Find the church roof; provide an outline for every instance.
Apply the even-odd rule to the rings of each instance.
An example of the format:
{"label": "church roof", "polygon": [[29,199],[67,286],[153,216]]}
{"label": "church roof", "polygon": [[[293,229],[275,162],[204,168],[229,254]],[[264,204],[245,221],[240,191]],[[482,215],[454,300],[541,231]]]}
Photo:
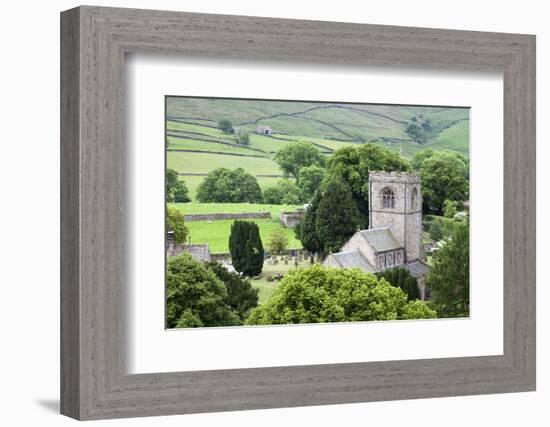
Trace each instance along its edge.
{"label": "church roof", "polygon": [[418,278],[423,277],[427,274],[428,270],[428,266],[425,264],[419,261],[415,261],[402,266],[404,267],[410,272],[413,277]]}
{"label": "church roof", "polygon": [[341,267],[346,268],[358,268],[366,272],[373,272],[377,271],[374,268],[362,254],[360,251],[356,250],[354,251],[333,253],[331,255],[334,259]]}
{"label": "church roof", "polygon": [[374,248],[376,252],[382,252],[402,248],[402,246],[399,242],[395,237],[389,228],[385,227],[384,228],[380,228],[363,230],[359,231],[362,237]]}

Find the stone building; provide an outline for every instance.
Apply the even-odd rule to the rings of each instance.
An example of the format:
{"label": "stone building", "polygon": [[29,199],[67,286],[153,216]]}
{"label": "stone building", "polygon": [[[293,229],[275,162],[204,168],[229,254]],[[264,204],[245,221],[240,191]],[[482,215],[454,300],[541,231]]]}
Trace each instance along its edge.
{"label": "stone building", "polygon": [[292,228],[296,226],[304,216],[305,214],[305,209],[297,209],[296,211],[292,212],[281,212],[280,215],[280,222],[287,228]]}
{"label": "stone building", "polygon": [[366,272],[380,272],[390,268],[405,267],[418,281],[422,299],[426,299],[427,293],[424,284],[424,277],[427,272],[428,268],[424,261],[422,246],[422,199],[420,178],[415,174],[394,172],[390,173],[373,172],[369,174],[369,220],[370,228],[366,230],[358,230],[342,247],[340,252],[330,254],[324,263],[333,267],[346,268],[359,268]]}
{"label": "stone building", "polygon": [[256,132],[257,134],[268,135],[272,135],[273,133],[273,131],[271,127],[266,125],[258,125],[256,128]]}

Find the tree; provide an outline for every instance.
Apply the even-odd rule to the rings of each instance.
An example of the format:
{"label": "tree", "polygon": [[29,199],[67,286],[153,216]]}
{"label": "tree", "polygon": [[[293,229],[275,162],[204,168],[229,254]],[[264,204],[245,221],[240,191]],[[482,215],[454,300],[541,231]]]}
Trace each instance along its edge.
{"label": "tree", "polygon": [[260,274],[263,268],[264,254],[263,246],[260,235],[258,226],[255,222],[236,220],[232,223],[229,239],[229,248],[234,269],[246,276],[256,276]]}
{"label": "tree", "polygon": [[242,323],[237,314],[226,302],[228,295],[225,286],[212,271],[208,269],[200,262],[195,260],[187,252],[177,256],[169,258],[167,265],[167,286],[166,319],[168,328],[176,328],[214,326],[229,326],[238,325]]}
{"label": "tree", "polygon": [[302,190],[293,182],[287,179],[283,179],[278,181],[275,187],[270,187],[264,190],[263,195],[263,201],[267,204],[276,204],[278,205],[283,204],[294,205],[302,203],[305,199]]}
{"label": "tree", "polygon": [[416,152],[414,155],[411,161],[411,166],[413,170],[418,171],[419,171],[423,161],[428,158],[432,157],[435,152],[433,149],[429,148]]}
{"label": "tree", "polygon": [[234,129],[231,122],[229,120],[223,119],[225,120],[220,120],[218,123],[218,129],[223,132],[223,133],[228,135],[234,133]]}
{"label": "tree", "polygon": [[407,296],[408,300],[415,300],[420,298],[420,293],[417,280],[408,270],[402,267],[398,267],[390,269],[383,271],[385,272],[376,273],[376,277],[384,279],[393,286],[400,288]]}
{"label": "tree", "polygon": [[402,158],[398,153],[373,144],[365,144],[358,147],[344,147],[336,150],[329,160],[328,169],[326,180],[337,178],[342,180],[348,185],[352,192],[353,198],[360,213],[361,217],[361,227],[364,228],[368,227],[369,208],[368,203],[368,176],[370,171],[405,171],[409,170],[409,165],[406,159]]}
{"label": "tree", "polygon": [[430,213],[442,214],[445,200],[458,201],[467,200],[469,192],[468,173],[466,164],[454,153],[444,152],[435,152],[432,156],[426,159],[421,163],[420,172],[422,182],[423,200],[423,212]]}
{"label": "tree", "polygon": [[362,272],[358,269],[338,269],[317,265],[307,268],[293,269],[287,273],[270,298],[252,311],[246,323],[259,325],[305,323],[383,320],[391,320],[415,318],[434,318],[437,314],[420,301],[408,302],[405,294],[399,288],[392,286],[383,279],[377,279],[374,274]]}
{"label": "tree", "polygon": [[299,172],[301,168],[313,165],[324,166],[326,162],[325,157],[312,144],[305,142],[299,142],[287,145],[278,151],[274,158],[283,172],[285,177],[293,176],[299,183]]}
{"label": "tree", "polygon": [[437,241],[441,240],[443,237],[443,228],[440,221],[435,218],[432,222],[429,229],[429,234],[431,239]]}
{"label": "tree", "polygon": [[177,209],[175,207],[167,206],[166,215],[167,229],[174,232],[174,241],[177,243],[184,243],[186,240],[189,232],[186,226],[183,214]]}
{"label": "tree", "polygon": [[317,233],[317,213],[321,199],[321,193],[318,189],[314,194],[314,195],[302,219],[295,228],[296,237],[301,241],[303,248],[312,253],[317,253],[322,252],[323,246]]}
{"label": "tree", "polygon": [[251,310],[258,305],[258,297],[259,289],[252,286],[249,279],[244,278],[233,272],[229,272],[224,266],[216,262],[211,262],[204,265],[213,272],[225,285],[227,292],[227,296],[225,303],[235,311],[242,322],[247,318]]}
{"label": "tree", "polygon": [[288,238],[281,227],[277,227],[270,234],[268,238],[267,245],[268,250],[270,254],[280,255],[284,254],[287,248],[289,243]]}
{"label": "tree", "polygon": [[463,317],[468,316],[469,312],[469,226],[468,221],[456,223],[449,239],[445,243],[435,254],[433,258],[433,266],[427,275],[426,284],[431,291],[432,298],[430,304],[443,317]]}
{"label": "tree", "polygon": [[315,165],[311,165],[303,167],[299,170],[299,186],[305,198],[309,200],[320,186],[324,178],[326,173],[326,169],[322,167]]}
{"label": "tree", "polygon": [[188,190],[186,185],[184,181],[178,179],[178,175],[176,171],[172,169],[167,169],[166,174],[166,201],[168,202],[185,203],[190,201],[188,194]]}
{"label": "tree", "polygon": [[444,202],[444,217],[448,218],[453,219],[457,212],[457,202],[455,201],[450,200],[446,199]]}
{"label": "tree", "polygon": [[237,144],[248,146],[250,143],[250,138],[249,133],[241,131],[239,131],[235,134],[234,139]]}
{"label": "tree", "polygon": [[322,252],[326,253],[330,251],[338,252],[342,246],[355,232],[358,228],[359,221],[359,214],[356,206],[353,200],[351,192],[348,186],[342,181],[335,179],[327,184],[326,188],[323,192],[316,215],[316,232],[319,240],[322,246]]}
{"label": "tree", "polygon": [[208,173],[197,189],[197,200],[202,203],[260,203],[262,200],[262,193],[256,178],[248,173],[244,169],[240,168],[232,170],[224,168],[218,168]]}

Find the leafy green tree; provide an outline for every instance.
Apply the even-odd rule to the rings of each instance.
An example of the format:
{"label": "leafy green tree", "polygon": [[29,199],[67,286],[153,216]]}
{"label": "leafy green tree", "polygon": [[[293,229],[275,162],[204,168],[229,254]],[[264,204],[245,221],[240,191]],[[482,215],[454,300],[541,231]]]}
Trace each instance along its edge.
{"label": "leafy green tree", "polygon": [[295,228],[296,237],[301,241],[303,248],[312,253],[319,253],[323,251],[323,246],[317,232],[317,214],[321,198],[321,193],[318,189],[314,194],[314,195],[302,219]]}
{"label": "leafy green tree", "polygon": [[347,184],[340,180],[335,179],[327,183],[322,195],[316,215],[316,232],[323,248],[322,252],[326,253],[330,251],[337,252],[342,246],[355,232],[358,228],[359,222],[359,214],[356,206],[353,200],[351,192]]}
{"label": "leafy green tree", "polygon": [[226,287],[218,277],[200,262],[195,260],[187,252],[168,259],[167,268],[167,299],[166,303],[167,323],[167,328],[176,328],[214,326],[227,326],[238,325],[242,323],[237,314],[226,302],[228,298]]}
{"label": "leafy green tree", "polygon": [[423,202],[423,211],[427,213],[433,213],[442,214],[445,200],[458,201],[462,201],[468,198],[469,191],[468,174],[467,167],[460,159],[457,155],[446,152],[436,152],[431,156],[423,161],[420,168],[420,173],[422,182]]}
{"label": "leafy green tree", "polygon": [[166,174],[166,201],[168,202],[185,203],[190,201],[187,187],[184,181],[178,179],[178,175],[176,171],[172,169],[167,169]]}
{"label": "leafy green tree", "polygon": [[329,160],[328,169],[326,180],[337,178],[342,179],[348,185],[352,192],[353,197],[361,216],[361,227],[365,229],[368,225],[368,216],[369,212],[368,199],[368,176],[370,171],[405,171],[409,170],[409,165],[407,160],[403,158],[397,153],[376,145],[370,143],[361,145],[358,147],[344,147],[336,150]]}
{"label": "leafy green tree", "polygon": [[184,215],[178,210],[175,207],[167,206],[166,215],[167,229],[174,232],[174,241],[177,243],[183,243],[186,241],[189,231],[185,224]]}
{"label": "leafy green tree", "polygon": [[444,202],[444,217],[453,219],[457,212],[457,202],[455,201],[450,200],[446,199]]}
{"label": "leafy green tree", "polygon": [[260,203],[262,200],[262,193],[259,185],[255,177],[248,173],[244,169],[240,168],[232,170],[225,168],[218,168],[208,173],[197,189],[197,200],[202,203]]}
{"label": "leafy green tree", "polygon": [[401,312],[401,317],[403,320],[422,319],[431,319],[437,317],[437,312],[429,307],[426,303],[418,299],[408,302],[403,308]]}
{"label": "leafy green tree", "polygon": [[324,178],[326,173],[326,169],[315,164],[308,166],[302,167],[299,171],[299,185],[305,198],[309,200],[320,186]]}
{"label": "leafy green tree", "polygon": [[313,165],[324,166],[326,162],[325,157],[318,151],[316,147],[309,143],[305,142],[298,142],[296,143],[287,145],[278,151],[274,158],[286,177],[293,176],[299,184],[299,171],[304,167]]}
{"label": "leafy green tree", "polygon": [[433,149],[429,148],[422,150],[415,153],[411,161],[411,166],[413,170],[418,171],[419,171],[422,164],[425,159],[432,157],[435,152]]}
{"label": "leafy green tree", "polygon": [[305,199],[302,191],[295,183],[288,179],[282,179],[277,182],[276,186],[265,189],[263,193],[263,197],[264,203],[271,204],[276,204],[278,205],[283,204],[294,205],[302,203]]}
{"label": "leafy green tree", "polygon": [[229,120],[223,119],[225,120],[220,120],[218,123],[218,129],[223,132],[223,133],[228,135],[230,134],[234,134],[234,129],[231,122]]}
{"label": "leafy green tree", "polygon": [[385,272],[376,273],[376,277],[384,279],[393,286],[399,287],[407,296],[408,300],[415,300],[420,298],[420,293],[417,280],[408,270],[402,267],[398,267],[390,269],[383,271]]}
{"label": "leafy green tree", "polygon": [[383,279],[377,279],[374,274],[365,273],[357,269],[338,269],[317,265],[311,267],[294,269],[288,272],[268,300],[253,310],[247,320],[247,324],[259,324],[257,325],[359,321],[407,319],[412,318],[434,318],[436,313],[420,301],[408,302],[405,294],[399,288],[392,286]]}
{"label": "leafy green tree", "polygon": [[235,135],[234,139],[237,144],[243,145],[247,146],[250,145],[250,138],[249,133],[241,131],[238,131]]}
{"label": "leafy green tree", "polygon": [[429,230],[429,232],[430,238],[436,241],[442,240],[444,236],[443,232],[443,228],[440,221],[436,219],[431,223]]}
{"label": "leafy green tree", "polygon": [[277,227],[270,234],[267,241],[267,247],[270,254],[279,255],[284,254],[287,249],[289,241],[288,238],[281,227]]}
{"label": "leafy green tree", "polygon": [[469,315],[469,276],[470,272],[469,265],[469,225],[467,220],[463,222],[457,222],[449,239],[445,243],[435,254],[433,258],[433,265],[427,276],[426,285],[431,291],[432,298],[429,304],[438,312],[441,317],[464,317]]}
{"label": "leafy green tree", "polygon": [[233,272],[229,272],[222,264],[215,262],[211,262],[204,265],[213,272],[224,284],[227,290],[227,296],[225,303],[231,307],[237,314],[242,322],[247,318],[251,310],[258,305],[258,295],[259,289],[252,286],[249,279],[240,276]]}
{"label": "leafy green tree", "polygon": [[264,252],[262,241],[260,235],[258,225],[254,222],[237,220],[232,223],[229,239],[229,248],[234,269],[246,276],[256,276],[260,274],[263,268]]}

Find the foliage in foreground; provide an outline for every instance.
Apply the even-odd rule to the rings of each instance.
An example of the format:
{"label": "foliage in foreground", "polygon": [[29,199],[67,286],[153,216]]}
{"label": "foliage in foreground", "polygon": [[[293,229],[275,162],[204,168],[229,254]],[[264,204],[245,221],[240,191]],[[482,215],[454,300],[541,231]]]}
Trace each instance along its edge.
{"label": "foliage in foreground", "polygon": [[260,274],[263,268],[264,256],[264,251],[262,242],[259,231],[258,225],[252,221],[235,220],[232,225],[229,240],[229,249],[234,269],[246,276],[256,276]]}
{"label": "foliage in foreground", "polygon": [[166,215],[167,229],[174,232],[174,241],[177,243],[183,243],[186,241],[189,231],[185,223],[183,214],[178,210],[171,206],[167,206]]}
{"label": "foliage in foreground", "polygon": [[204,265],[213,272],[225,285],[227,292],[227,297],[225,301],[237,314],[242,322],[250,315],[250,311],[258,305],[258,297],[259,289],[253,287],[249,279],[242,277],[235,273],[229,271],[219,263],[215,262],[211,262]]}
{"label": "foliage in foreground", "polygon": [[256,325],[333,322],[435,318],[437,313],[421,301],[407,301],[407,297],[402,290],[391,285],[385,279],[377,279],[374,274],[365,273],[357,269],[336,269],[319,265],[315,265],[311,267],[295,269],[286,274],[279,286],[267,301],[253,310],[247,320],[247,324]]}
{"label": "foliage in foreground", "polygon": [[443,247],[437,251],[433,258],[433,265],[428,274],[426,282],[432,293],[432,298],[429,305],[438,311],[441,317],[464,317],[469,315],[469,226],[468,221],[455,223],[455,228]]}
{"label": "foliage in foreground", "polygon": [[170,258],[167,263],[167,294],[166,319],[168,328],[202,327],[211,326],[227,326],[238,325],[242,323],[236,311],[232,309],[227,302],[228,294],[226,287],[216,274],[201,263],[195,260],[187,252],[178,256]]}

